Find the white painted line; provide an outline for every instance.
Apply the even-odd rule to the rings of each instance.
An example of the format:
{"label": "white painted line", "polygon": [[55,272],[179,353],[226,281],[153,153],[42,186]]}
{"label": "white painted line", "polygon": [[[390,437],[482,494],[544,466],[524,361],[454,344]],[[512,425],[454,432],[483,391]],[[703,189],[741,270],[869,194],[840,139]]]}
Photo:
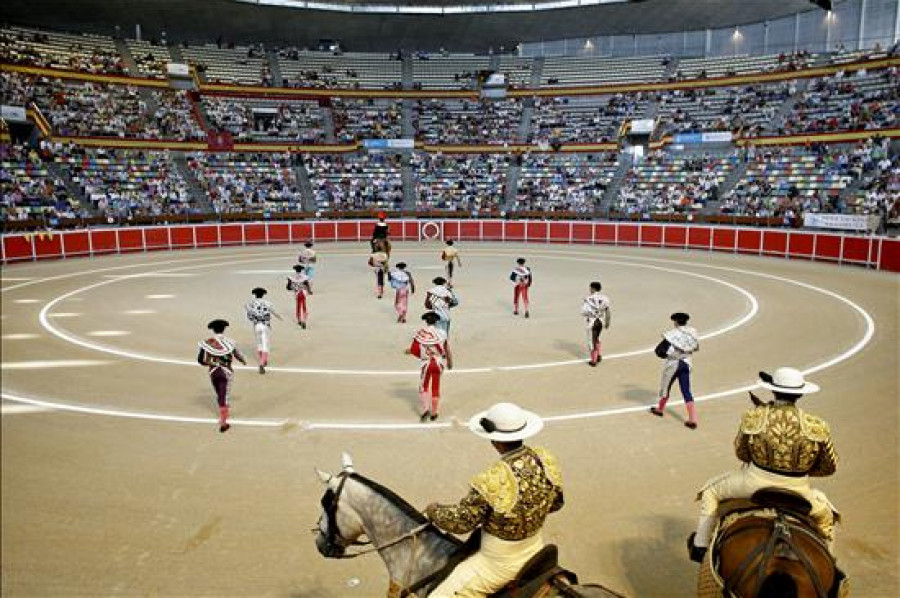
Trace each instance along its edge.
{"label": "white painted line", "polygon": [[4,415],[25,414],[45,412],[50,411],[49,408],[40,406],[19,404],[10,404],[4,403],[0,405],[0,414]]}
{"label": "white painted line", "polygon": [[[211,418],[202,418],[140,412],[132,412],[59,403],[18,396],[4,392],[0,395],[3,399],[19,403],[63,411],[128,418],[187,423],[217,424],[219,419]],[[230,423],[244,426],[265,427],[281,427],[289,423],[289,420],[255,420],[233,419]]]}
{"label": "white painted line", "polygon": [[158,300],[161,299],[171,299],[176,297],[175,295],[169,294],[153,294],[149,295],[146,295],[145,298],[148,299]]}
{"label": "white painted line", "polygon": [[81,367],[105,365],[111,363],[110,361],[90,360],[46,360],[44,361],[4,362],[0,363],[0,369],[5,370],[21,370],[44,369],[70,367]]}
{"label": "white painted line", "polygon": [[[55,298],[45,305],[39,315],[40,324],[52,334],[74,344],[90,349],[132,359],[183,366],[196,367],[196,361],[185,360],[142,354],[96,344],[58,329],[50,324],[47,316],[55,304],[80,293],[119,281],[112,279],[81,287]],[[745,324],[757,314],[759,307],[758,302],[752,294],[737,285],[706,275],[667,267],[639,264],[638,267],[676,273],[706,280],[731,288],[744,296],[750,305],[749,311],[736,321],[724,327],[701,336],[703,340],[727,333]],[[277,367],[273,366],[266,369],[273,372],[309,374],[365,376],[420,376],[419,368],[406,370],[374,370],[295,367]],[[562,361],[520,365],[453,369],[448,375],[474,374],[547,368],[583,364],[585,359],[575,359]],[[622,353],[605,355],[604,360],[609,360],[652,353],[653,346]],[[548,258],[575,261],[602,262],[617,264],[622,262],[616,260],[576,258],[552,258]],[[251,371],[257,369],[252,366],[238,366],[234,369]],[[206,264],[198,266],[187,266],[182,269],[206,268]]]}
{"label": "white painted line", "polygon": [[50,314],[51,317],[60,318],[69,318],[78,317],[84,314],[81,313],[71,312],[59,312],[57,313]]}
{"label": "white painted line", "polygon": [[21,304],[34,304],[39,303],[43,300],[35,299],[17,299],[19,300],[14,300],[14,303]]}
{"label": "white painted line", "polygon": [[245,275],[268,274],[282,274],[286,275],[291,273],[292,271],[289,267],[284,269],[276,270],[241,270],[233,272],[233,274]]}
{"label": "white painted line", "polygon": [[132,315],[145,315],[158,313],[154,310],[142,309],[136,309],[134,310],[127,310],[121,313]]}
{"label": "white painted line", "polygon": [[10,334],[2,335],[2,340],[27,340],[40,338],[40,336],[36,334],[19,333],[17,334]]}
{"label": "white painted line", "polygon": [[128,331],[110,330],[101,330],[97,331],[92,331],[87,333],[88,336],[97,337],[113,337],[130,335],[132,333]]}
{"label": "white painted line", "polygon": [[33,277],[11,277],[0,274],[0,282],[13,281],[28,281],[33,280]]}
{"label": "white painted line", "polygon": [[144,278],[185,278],[198,276],[196,274],[188,273],[150,272],[145,273],[116,275],[107,274],[102,276],[105,278],[122,279],[122,280]]}
{"label": "white painted line", "polygon": [[309,423],[305,425],[305,429],[314,430],[416,430],[425,430],[437,428],[450,428],[454,424],[447,422],[441,423],[412,423],[408,424],[394,423]]}

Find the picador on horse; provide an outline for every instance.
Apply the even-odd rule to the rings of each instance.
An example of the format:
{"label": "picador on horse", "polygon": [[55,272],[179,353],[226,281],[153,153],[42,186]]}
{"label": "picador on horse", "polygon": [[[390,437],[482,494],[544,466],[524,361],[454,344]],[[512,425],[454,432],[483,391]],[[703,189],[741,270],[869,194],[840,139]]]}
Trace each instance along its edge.
{"label": "picador on horse", "polygon": [[[826,597],[838,595],[844,576],[836,567],[831,551],[838,514],[823,492],[810,486],[809,478],[831,476],[837,469],[837,458],[828,424],[820,418],[801,410],[796,404],[801,397],[818,391],[819,386],[805,380],[801,372],[783,366],[772,373],[760,372],[760,386],[773,392],[774,400],[765,403],[751,393],[754,406],[743,414],[734,445],[736,455],[745,465],[739,470],[723,474],[708,481],[698,495],[702,510],[696,530],[687,541],[691,560],[703,563],[699,592],[701,596],[753,596],[770,595],[762,589],[793,585],[794,591],[777,595]],[[742,552],[739,543],[746,542],[747,549]],[[758,541],[749,540],[755,533]]]}
{"label": "picador on horse", "polygon": [[[471,418],[467,427],[478,436],[489,440],[500,455],[499,461],[472,479],[468,493],[457,504],[430,504],[422,514],[390,490],[355,472],[349,455],[344,455],[343,471],[335,476],[319,471],[319,477],[328,487],[322,499],[323,512],[316,530],[316,545],[324,557],[349,558],[377,551],[390,571],[389,598],[418,597],[486,597],[518,598],[560,596],[589,596],[613,598],[622,596],[597,584],[578,585],[577,576],[557,565],[557,547],[544,544],[541,530],[548,514],[563,507],[562,477],[557,461],[546,449],[526,446],[523,442],[543,429],[542,418],[511,403],[499,403]],[[465,544],[447,532],[458,534],[473,532]],[[352,554],[347,549],[368,544],[372,546]]]}

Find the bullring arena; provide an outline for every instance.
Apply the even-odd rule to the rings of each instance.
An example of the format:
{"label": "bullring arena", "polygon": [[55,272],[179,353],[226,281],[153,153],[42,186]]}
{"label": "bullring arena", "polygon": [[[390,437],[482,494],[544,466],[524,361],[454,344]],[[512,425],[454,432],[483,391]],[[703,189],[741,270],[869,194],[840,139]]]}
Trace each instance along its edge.
{"label": "bullring arena", "polygon": [[[558,546],[559,564],[586,583],[632,598],[896,598],[900,585],[900,0],[4,0],[0,28],[0,597],[228,597],[361,598],[482,593],[505,587],[503,598],[546,598],[550,585],[511,590],[509,583],[543,541]],[[448,312],[425,298],[445,270],[449,241],[459,250],[448,350],[440,341]],[[395,313],[394,288],[376,298],[376,282],[403,261],[415,280],[407,321]],[[719,526],[705,556],[722,581],[697,572],[718,497],[752,502]],[[428,581],[456,546],[448,528],[480,549],[444,582]],[[762,484],[801,491],[810,505],[773,505],[751,493]],[[441,372],[439,414],[425,413],[424,376]],[[826,502],[807,485],[824,491],[841,515],[832,546]],[[268,328],[266,309],[247,305],[262,287],[278,315]],[[231,363],[231,342],[216,336],[222,321],[247,364]],[[308,297],[303,285],[310,247],[318,255]],[[603,323],[601,363],[587,344]],[[595,280],[611,302],[612,326],[605,319]],[[512,302],[525,288],[532,301],[519,316]],[[839,592],[834,559],[850,580]],[[660,378],[679,381],[678,390],[660,390]],[[755,395],[778,403],[752,410]],[[256,347],[271,332],[270,350]],[[308,319],[294,313],[306,300]]]}
{"label": "bullring arena", "polygon": [[[436,422],[418,424],[415,360],[403,353],[418,322],[396,324],[390,298],[376,300],[366,260],[372,221],[213,226],[98,231],[4,239],[6,257],[24,247],[48,255],[89,245],[102,256],[9,264],[2,271],[3,356],[3,594],[8,595],[375,596],[384,594],[388,577],[377,555],[346,561],[324,560],[308,532],[317,519],[322,488],[313,469],[339,470],[341,451],[350,452],[360,472],[392,488],[417,506],[460,498],[473,471],[491,462],[490,448],[461,426],[472,414],[499,400],[516,401],[548,419],[537,443],[554,449],[564,467],[567,506],[544,527],[547,538],[561,547],[561,561],[584,581],[600,582],[630,596],[691,596],[696,568],[685,558],[684,539],[696,522],[695,490],[709,477],[737,466],[730,444],[759,370],[793,364],[822,386],[822,393],[803,399],[806,407],[831,422],[841,462],[837,475],[818,482],[844,515],[836,555],[851,576],[856,596],[893,596],[898,590],[897,376],[898,276],[875,267],[758,255],[782,244],[788,253],[810,246],[802,233],[732,229],[724,242],[715,229],[579,223],[393,222],[394,260],[406,260],[420,287],[410,304],[415,315],[431,278],[441,273],[440,242],[422,237],[457,238],[463,262],[454,286],[461,300],[453,321],[455,369],[446,375],[442,414]],[[264,377],[250,367],[237,369],[233,398],[234,428],[219,435],[207,375],[193,360],[207,320],[221,316],[233,322],[228,334],[252,357],[253,336],[241,312],[253,286],[265,286],[284,321],[274,323],[271,367]],[[694,372],[700,424],[696,431],[684,428],[682,405],[672,403],[661,421],[646,411],[655,400],[660,363],[651,351],[673,310],[689,311],[702,337]],[[291,323],[292,299],[283,286],[299,244],[274,244],[285,235],[316,239],[319,258],[308,330]],[[585,367],[584,328],[577,307],[593,279],[600,279],[613,303],[613,326],[604,335],[604,360],[597,369]],[[526,257],[535,274],[530,320],[513,317],[508,272],[518,256]],[[897,250],[887,239],[835,236],[843,249],[862,242],[871,256]],[[144,251],[162,237],[216,246],[166,251]],[[702,238],[711,246],[728,241],[747,252],[711,251],[692,242]],[[632,238],[654,245],[679,239],[683,248],[640,247]],[[622,243],[590,244],[610,234]],[[816,247],[827,247],[830,235],[817,235]]]}

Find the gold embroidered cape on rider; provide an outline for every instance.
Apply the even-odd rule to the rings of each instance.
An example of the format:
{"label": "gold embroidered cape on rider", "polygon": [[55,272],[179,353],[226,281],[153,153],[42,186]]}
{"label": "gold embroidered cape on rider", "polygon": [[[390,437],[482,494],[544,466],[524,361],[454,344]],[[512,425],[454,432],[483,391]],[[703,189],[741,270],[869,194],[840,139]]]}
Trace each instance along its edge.
{"label": "gold embroidered cape on rider", "polygon": [[428,517],[441,528],[454,533],[467,533],[481,526],[485,532],[504,540],[513,541],[530,537],[540,530],[548,514],[563,507],[562,476],[556,459],[544,448],[523,446],[503,455],[501,460],[472,479],[470,492],[457,505],[435,505],[427,512]]}
{"label": "gold embroidered cape on rider", "polygon": [[837,469],[837,458],[828,424],[821,419],[805,412],[793,405],[762,405],[750,409],[743,414],[739,431],[734,443],[736,456],[743,462],[752,463],[768,471],[787,474],[804,474],[813,477],[831,476]]}

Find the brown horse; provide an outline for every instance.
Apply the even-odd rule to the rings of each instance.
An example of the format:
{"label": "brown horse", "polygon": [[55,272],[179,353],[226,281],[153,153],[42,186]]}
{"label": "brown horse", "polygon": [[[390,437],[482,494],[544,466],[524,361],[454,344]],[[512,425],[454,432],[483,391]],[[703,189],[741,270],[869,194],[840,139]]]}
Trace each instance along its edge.
{"label": "brown horse", "polygon": [[386,254],[390,259],[391,249],[391,242],[387,239],[372,239],[370,243],[373,253],[382,252]]}
{"label": "brown horse", "polygon": [[722,596],[729,598],[833,598],[846,595],[847,587],[842,585],[843,578],[824,540],[816,530],[816,526],[808,517],[809,505],[799,496],[765,488],[754,495],[749,505],[744,501],[729,501],[733,503],[743,502],[743,508],[739,505],[722,505],[730,511],[722,518],[715,540],[702,565],[698,585],[698,597]]}

